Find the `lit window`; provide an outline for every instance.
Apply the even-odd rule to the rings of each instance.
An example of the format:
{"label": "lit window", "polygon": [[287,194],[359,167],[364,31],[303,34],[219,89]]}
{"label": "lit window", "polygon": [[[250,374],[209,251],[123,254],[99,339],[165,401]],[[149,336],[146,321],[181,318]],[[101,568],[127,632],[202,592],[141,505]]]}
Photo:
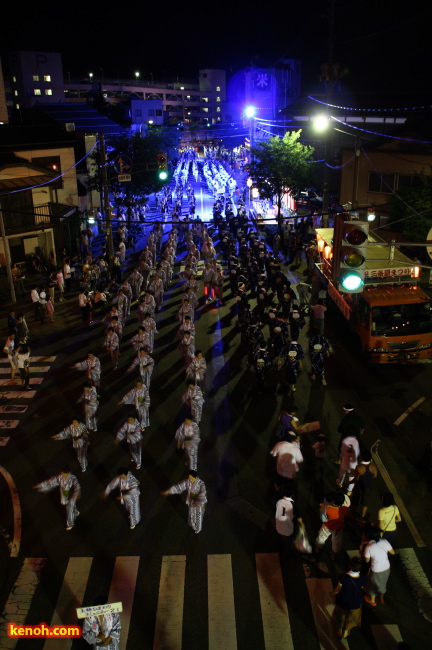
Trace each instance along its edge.
{"label": "lit window", "polygon": [[13,76],[12,78],[14,83],[16,83],[17,79],[16,76]]}
{"label": "lit window", "polygon": [[33,75],[33,81],[35,82],[39,81],[39,75]]}
{"label": "lit window", "polygon": [[202,100],[204,102],[208,102],[209,101],[208,97],[203,97]]}
{"label": "lit window", "polygon": [[44,75],[44,81],[47,82],[51,82],[51,75]]}
{"label": "lit window", "polygon": [[41,95],[41,90],[39,89],[34,89],[34,95]]}
{"label": "lit window", "polygon": [[220,92],[221,90],[220,86],[217,86],[216,89],[217,92]]}
{"label": "lit window", "polygon": [[17,96],[18,96],[18,91],[16,90],[14,90],[14,95]]}
{"label": "lit window", "polygon": [[45,89],[45,95],[52,95],[52,89]]}
{"label": "lit window", "polygon": [[203,107],[202,110],[203,112],[208,113],[209,109],[207,107]]}
{"label": "lit window", "polygon": [[216,101],[219,102],[221,101],[221,98],[220,97],[216,97]]}
{"label": "lit window", "polygon": [[20,106],[18,103],[15,105],[17,110],[21,109],[20,108]]}
{"label": "lit window", "polygon": [[217,112],[220,112],[221,110],[222,109],[218,106],[216,109]]}

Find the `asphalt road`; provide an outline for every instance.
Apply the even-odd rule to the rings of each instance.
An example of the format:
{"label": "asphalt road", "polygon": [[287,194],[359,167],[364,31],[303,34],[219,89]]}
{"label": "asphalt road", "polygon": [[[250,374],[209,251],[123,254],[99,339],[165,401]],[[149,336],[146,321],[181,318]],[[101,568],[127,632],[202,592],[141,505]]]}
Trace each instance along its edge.
{"label": "asphalt road", "polygon": [[[2,540],[2,576],[0,580],[0,609],[6,609],[2,622],[22,614],[26,623],[53,622],[60,611],[60,621],[74,623],[73,606],[92,603],[96,595],[119,597],[124,601],[122,648],[137,649],[308,649],[349,647],[334,640],[325,617],[333,602],[327,592],[348,563],[346,551],[333,563],[327,548],[316,561],[292,551],[282,551],[274,527],[273,462],[268,453],[274,444],[275,423],[282,406],[289,406],[283,371],[271,371],[264,395],[258,395],[239,340],[234,301],[217,310],[212,303],[197,310],[196,347],[204,350],[209,368],[199,451],[199,472],[207,486],[209,500],[201,535],[189,530],[184,496],[164,497],[159,493],[185,476],[184,459],[175,449],[174,434],[178,425],[185,377],[183,361],[173,339],[178,325],[174,318],[182,292],[179,284],[173,281],[158,317],[154,356],[156,363],[151,386],[150,427],[144,432],[142,469],[135,473],[140,480],[142,521],[130,532],[125,511],[115,498],[99,499],[102,491],[129,457],[126,448],[113,446],[114,435],[125,419],[126,411],[116,403],[133,385],[134,375],[124,373],[134,355],[128,342],[138,328],[134,306],[126,328],[118,371],[112,371],[109,356],[101,350],[103,326],[81,327],[75,299],[57,310],[64,325],[32,328],[32,355],[52,359],[31,364],[49,369],[32,373],[43,378],[33,398],[14,400],[29,407],[16,417],[19,426],[2,434],[10,439],[0,450],[0,464],[15,482],[22,509],[22,537],[17,557],[6,558],[6,543]],[[336,449],[342,405],[350,400],[367,423],[364,441],[369,447],[380,438],[379,455],[413,521],[409,528],[405,521],[398,527],[395,548],[404,550],[393,560],[387,604],[372,610],[365,605],[361,630],[352,631],[349,648],[395,648],[397,640],[405,640],[413,650],[431,645],[431,626],[424,613],[431,613],[432,533],[428,480],[432,399],[432,365],[365,366],[336,314],[329,313],[326,331],[332,346],[325,388],[310,380],[307,359],[294,401],[299,408],[300,421],[320,420],[329,442],[324,488],[332,487],[338,470],[330,461]],[[70,366],[84,358],[88,349],[95,349],[103,362],[98,431],[92,435],[87,473],[82,475],[69,442],[49,439],[76,416],[83,418],[78,404],[84,377]],[[41,495],[30,487],[57,473],[67,461],[83,486],[75,529],[65,532],[65,514],[56,492]],[[318,507],[324,489],[314,481],[311,435],[305,434],[302,444],[305,460],[298,483],[298,499],[311,541],[319,528]],[[14,647],[1,631],[1,646],[30,650],[71,648],[70,640],[22,640]],[[2,474],[0,480],[3,507],[0,522],[9,534],[13,528],[13,513],[8,486]],[[359,530],[350,524],[345,533],[344,550],[353,553],[359,545]],[[376,484],[371,511],[375,517],[381,491],[387,488],[381,475]],[[392,423],[422,396],[426,399],[397,426]],[[73,647],[88,647],[81,639]],[[413,577],[412,566],[417,558],[417,572]]]}

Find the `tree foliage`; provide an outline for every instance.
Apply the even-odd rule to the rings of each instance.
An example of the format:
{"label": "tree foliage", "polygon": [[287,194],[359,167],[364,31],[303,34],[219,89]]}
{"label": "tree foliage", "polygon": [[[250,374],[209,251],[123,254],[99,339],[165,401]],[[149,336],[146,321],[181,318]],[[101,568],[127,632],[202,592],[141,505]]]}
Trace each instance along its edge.
{"label": "tree foliage", "polygon": [[279,221],[283,194],[289,190],[294,191],[307,185],[310,179],[310,166],[307,162],[311,160],[314,148],[299,142],[301,130],[286,133],[283,138],[272,137],[267,141],[260,142],[253,149],[253,161],[250,166],[250,174],[255,184],[258,188],[262,197],[271,199],[276,196],[278,210],[278,219]]}
{"label": "tree foliage", "polygon": [[[139,133],[131,134],[127,133],[106,139],[106,154],[108,169],[109,188],[110,192],[123,191],[128,196],[158,192],[164,184],[158,179],[156,159],[158,153],[167,153],[168,161],[178,158],[177,148],[179,141],[179,132],[175,129],[166,128],[162,129],[156,128],[150,128],[146,136],[142,137]],[[131,174],[131,182],[118,182],[116,172],[113,166],[116,158],[121,155],[127,155],[132,159],[133,167]],[[91,174],[88,184],[88,189],[95,189],[100,191],[101,183],[100,166],[101,160],[99,148],[92,154]],[[150,169],[146,168],[150,163]]]}
{"label": "tree foliage", "polygon": [[[430,228],[432,228],[432,176],[422,176],[419,187],[405,187],[398,189],[397,196],[392,195],[389,200],[389,208],[391,229],[403,233],[405,240],[421,242],[425,241]],[[420,216],[416,215],[413,209],[417,212],[422,214]]]}

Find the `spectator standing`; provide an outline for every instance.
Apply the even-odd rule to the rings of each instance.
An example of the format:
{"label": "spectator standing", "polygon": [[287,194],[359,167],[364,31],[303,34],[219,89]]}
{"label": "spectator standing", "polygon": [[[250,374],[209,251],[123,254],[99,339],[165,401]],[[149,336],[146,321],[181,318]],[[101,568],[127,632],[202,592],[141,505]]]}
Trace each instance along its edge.
{"label": "spectator standing", "polygon": [[323,336],[325,320],[325,315],[327,308],[322,299],[318,299],[317,304],[312,306],[311,309],[313,313],[314,319],[314,326],[319,334]]}

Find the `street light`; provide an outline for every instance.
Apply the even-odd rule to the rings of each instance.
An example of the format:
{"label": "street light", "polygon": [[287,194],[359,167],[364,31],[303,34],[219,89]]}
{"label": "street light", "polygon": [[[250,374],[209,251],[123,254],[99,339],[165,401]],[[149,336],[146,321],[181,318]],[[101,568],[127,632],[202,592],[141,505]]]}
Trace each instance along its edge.
{"label": "street light", "polygon": [[93,73],[91,72],[90,71],[89,76],[89,77],[91,81],[93,77]]}
{"label": "street light", "polygon": [[316,131],[324,133],[325,145],[325,161],[323,185],[323,203],[322,226],[327,228],[328,224],[329,189],[329,169],[328,165],[330,144],[330,128],[329,130],[330,121],[329,116],[320,113],[313,118],[313,124]]}
{"label": "street light", "polygon": [[253,183],[253,182],[252,178],[249,177],[246,182],[248,189],[248,196],[249,210],[251,206],[251,190]]}
{"label": "street light", "polygon": [[136,78],[137,80],[140,76],[140,72],[137,71],[134,73]]}
{"label": "street light", "polygon": [[249,129],[250,153],[250,162],[253,162],[253,155],[252,150],[254,146],[254,120],[256,109],[253,105],[248,105],[250,106],[245,107],[244,113],[246,118],[250,120]]}
{"label": "street light", "polygon": [[314,116],[313,121],[314,127],[316,131],[321,132],[322,132],[329,128],[330,120],[327,115],[321,114]]}

